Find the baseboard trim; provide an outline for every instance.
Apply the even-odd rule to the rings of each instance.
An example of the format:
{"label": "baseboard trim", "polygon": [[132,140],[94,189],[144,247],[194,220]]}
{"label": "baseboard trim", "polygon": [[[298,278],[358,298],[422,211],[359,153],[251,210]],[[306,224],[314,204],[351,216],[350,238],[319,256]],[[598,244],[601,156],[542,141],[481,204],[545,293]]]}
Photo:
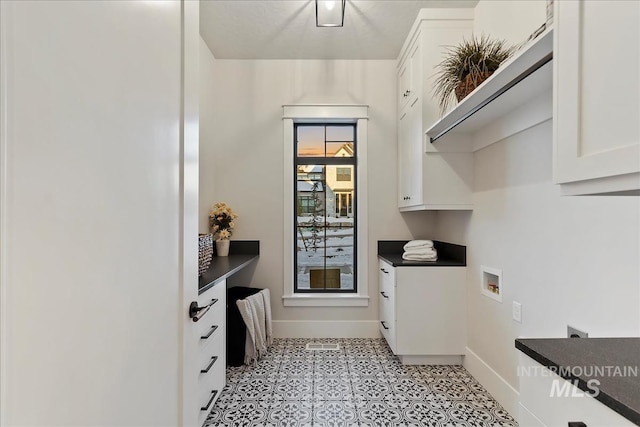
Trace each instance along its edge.
{"label": "baseboard trim", "polygon": [[461,365],[462,363],[463,356],[459,355],[451,355],[429,356],[400,355],[398,354],[398,358],[403,365]]}
{"label": "baseboard trim", "polygon": [[464,359],[463,365],[486,389],[509,413],[514,419],[518,420],[519,416],[519,392],[513,387],[489,365],[475,353],[466,346],[466,356]]}
{"label": "baseboard trim", "polygon": [[276,338],[380,338],[379,322],[374,320],[370,321],[299,321],[273,320],[273,336]]}

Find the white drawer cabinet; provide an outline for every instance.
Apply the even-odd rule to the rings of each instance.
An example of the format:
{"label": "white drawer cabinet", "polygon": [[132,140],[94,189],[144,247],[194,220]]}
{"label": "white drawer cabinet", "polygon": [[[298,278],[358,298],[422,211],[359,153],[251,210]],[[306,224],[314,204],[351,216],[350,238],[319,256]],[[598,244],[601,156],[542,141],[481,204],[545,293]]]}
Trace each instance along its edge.
{"label": "white drawer cabinet", "polygon": [[197,324],[199,340],[198,369],[198,394],[199,424],[202,425],[226,384],[226,348],[225,344],[226,336],[226,281],[222,280],[198,297],[198,306],[205,306],[215,301],[211,307],[200,319]]}
{"label": "white drawer cabinet", "polygon": [[460,364],[465,351],[466,333],[465,287],[466,267],[420,266],[407,266],[395,267],[383,260],[379,260],[379,306],[380,330],[392,350],[404,364]]}
{"label": "white drawer cabinet", "polygon": [[640,189],[640,129],[637,124],[640,112],[640,1],[555,1],[554,60],[554,115],[555,179],[561,186],[563,193],[569,195],[609,193]]}
{"label": "white drawer cabinet", "polygon": [[583,422],[588,427],[620,427],[635,426],[635,424],[620,415],[524,354],[519,353],[520,406],[519,425],[524,427],[537,426],[554,427],[558,426],[567,427],[569,422]]}

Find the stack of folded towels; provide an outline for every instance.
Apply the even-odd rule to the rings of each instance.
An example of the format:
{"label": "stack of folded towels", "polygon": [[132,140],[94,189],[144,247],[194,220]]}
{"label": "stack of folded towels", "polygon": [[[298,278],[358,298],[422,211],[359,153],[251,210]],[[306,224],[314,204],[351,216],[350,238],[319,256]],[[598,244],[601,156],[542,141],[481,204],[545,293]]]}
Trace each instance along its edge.
{"label": "stack of folded towels", "polygon": [[433,241],[429,240],[413,240],[404,245],[404,252],[402,256],[403,260],[418,261],[437,261],[437,253],[434,247]]}

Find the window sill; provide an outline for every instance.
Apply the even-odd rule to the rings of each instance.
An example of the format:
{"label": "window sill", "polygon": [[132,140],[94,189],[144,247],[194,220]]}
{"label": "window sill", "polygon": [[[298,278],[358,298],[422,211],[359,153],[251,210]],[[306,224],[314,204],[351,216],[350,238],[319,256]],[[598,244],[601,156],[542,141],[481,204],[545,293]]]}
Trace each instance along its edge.
{"label": "window sill", "polygon": [[282,297],[284,306],[304,306],[339,307],[354,306],[367,307],[369,304],[369,297],[355,294],[351,294],[347,295],[343,294],[296,294],[292,295],[286,295]]}

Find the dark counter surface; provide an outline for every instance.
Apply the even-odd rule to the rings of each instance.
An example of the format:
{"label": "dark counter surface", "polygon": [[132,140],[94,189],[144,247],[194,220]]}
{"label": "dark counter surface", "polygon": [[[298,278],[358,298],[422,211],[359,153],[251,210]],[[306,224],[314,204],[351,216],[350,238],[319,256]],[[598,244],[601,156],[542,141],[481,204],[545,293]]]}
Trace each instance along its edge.
{"label": "dark counter surface", "polygon": [[408,241],[404,241],[378,241],[378,257],[383,260],[389,263],[394,267],[409,266],[431,266],[435,267],[462,266],[466,266],[466,247],[464,246],[438,241],[434,241],[434,247],[438,254],[438,261],[408,261],[402,259],[403,247]]}
{"label": "dark counter surface", "polygon": [[516,339],[515,347],[542,365],[551,369],[562,377],[570,381],[577,381],[578,388],[590,394],[594,392],[587,387],[587,381],[594,379],[599,381],[599,392],[595,398],[619,414],[640,426],[640,338],[556,338],[554,339]]}
{"label": "dark counter surface", "polygon": [[[225,257],[214,256],[208,269],[199,278],[198,289],[198,293],[201,294],[212,287],[218,282],[225,279],[244,268],[251,263],[259,258],[259,241],[232,241],[230,243],[229,256]],[[214,244],[214,253],[215,251],[215,242]]]}

